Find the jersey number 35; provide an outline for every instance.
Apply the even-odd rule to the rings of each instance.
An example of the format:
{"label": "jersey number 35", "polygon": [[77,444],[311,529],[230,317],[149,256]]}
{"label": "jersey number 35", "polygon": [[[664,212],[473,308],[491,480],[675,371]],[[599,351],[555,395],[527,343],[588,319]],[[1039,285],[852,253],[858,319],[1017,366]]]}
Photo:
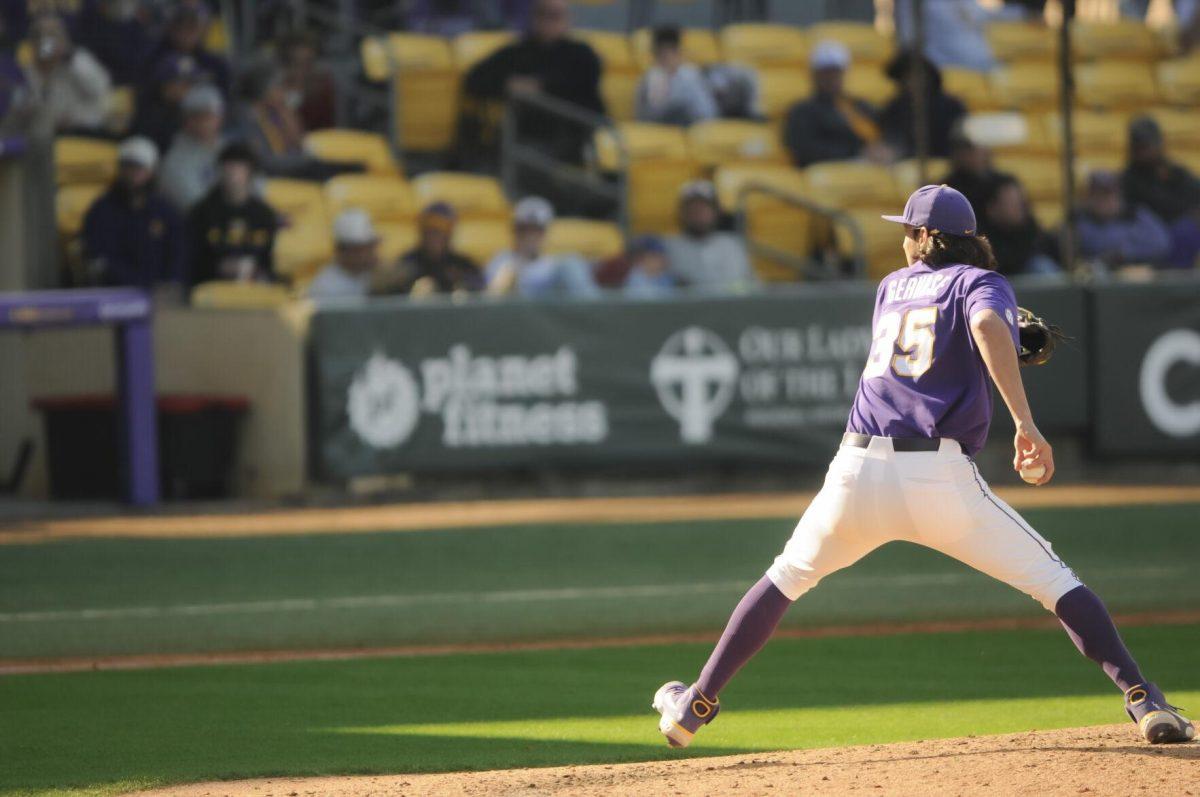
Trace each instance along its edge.
{"label": "jersey number 35", "polygon": [[881,316],[875,329],[872,347],[863,375],[866,379],[882,377],[890,367],[897,376],[917,379],[931,367],[934,353],[935,329],[938,308],[934,306],[906,310],[903,314],[894,310]]}

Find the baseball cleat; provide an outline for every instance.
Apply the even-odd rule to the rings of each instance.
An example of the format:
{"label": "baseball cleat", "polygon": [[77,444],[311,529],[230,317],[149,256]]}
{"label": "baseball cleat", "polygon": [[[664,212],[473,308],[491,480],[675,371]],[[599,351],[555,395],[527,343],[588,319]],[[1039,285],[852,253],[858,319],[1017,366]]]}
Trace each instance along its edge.
{"label": "baseball cleat", "polygon": [[1125,694],[1125,707],[1128,714],[1138,726],[1140,733],[1150,744],[1161,744],[1189,742],[1195,738],[1195,728],[1191,722],[1178,713],[1178,709],[1167,703],[1160,689],[1155,684],[1147,683],[1131,687]]}
{"label": "baseball cleat", "polygon": [[712,721],[720,710],[719,701],[709,701],[695,686],[689,687],[679,681],[673,681],[665,684],[656,691],[651,707],[661,715],[659,730],[666,738],[671,747],[683,748],[688,746],[699,728]]}

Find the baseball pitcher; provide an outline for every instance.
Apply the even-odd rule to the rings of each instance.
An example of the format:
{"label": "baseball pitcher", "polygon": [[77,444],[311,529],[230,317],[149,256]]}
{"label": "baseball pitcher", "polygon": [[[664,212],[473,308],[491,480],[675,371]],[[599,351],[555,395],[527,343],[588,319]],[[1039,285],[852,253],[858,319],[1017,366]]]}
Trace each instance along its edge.
{"label": "baseball pitcher", "polygon": [[1052,448],[1035,425],[1019,372],[1019,364],[1042,364],[1050,357],[1057,330],[1018,307],[1010,283],[996,272],[988,239],[977,234],[974,210],[963,194],[946,186],[926,185],[910,195],[902,216],[883,216],[904,226],[903,250],[908,266],[889,275],[879,284],[873,319],[873,342],[839,450],[829,468],[824,485],[801,518],[783,552],[739,603],[699,677],[691,686],[673,680],[656,691],[652,706],[661,716],[659,728],[673,747],[687,747],[696,732],[719,714],[719,694],[738,670],[766,643],[789,606],[828,575],[850,565],[884,543],[901,539],[936,549],[1026,593],[1056,615],[1079,651],[1101,666],[1125,696],[1125,709],[1150,744],[1189,741],[1196,730],[1144,676],[1120,637],[1103,603],[1023,518],[990,490],[972,459],[985,442],[993,410],[990,377],[1015,422],[1014,467],[1028,483],[1045,485],[1055,474]]}

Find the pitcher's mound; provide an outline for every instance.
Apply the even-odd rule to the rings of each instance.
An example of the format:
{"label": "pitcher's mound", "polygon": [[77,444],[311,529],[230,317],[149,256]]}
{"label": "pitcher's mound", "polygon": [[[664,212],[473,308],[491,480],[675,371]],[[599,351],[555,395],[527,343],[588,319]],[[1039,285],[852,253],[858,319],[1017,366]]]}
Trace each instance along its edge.
{"label": "pitcher's mound", "polygon": [[282,797],[293,795],[321,795],[331,797],[365,797],[369,795],[569,795],[605,797],[683,795],[727,795],[852,794],[875,795],[1009,795],[1119,797],[1140,793],[1200,796],[1200,744],[1150,746],[1141,741],[1131,723],[1122,725],[856,747],[820,749],[618,765],[597,765],[450,774],[277,779],[200,784],[157,791],[151,794],[193,797]]}

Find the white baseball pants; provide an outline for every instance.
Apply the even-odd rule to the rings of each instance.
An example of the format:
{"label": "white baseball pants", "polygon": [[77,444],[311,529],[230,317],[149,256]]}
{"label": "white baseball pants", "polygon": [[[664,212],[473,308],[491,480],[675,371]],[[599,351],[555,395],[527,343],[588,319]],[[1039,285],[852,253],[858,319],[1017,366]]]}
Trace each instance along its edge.
{"label": "white baseball pants", "polygon": [[786,546],[766,575],[792,601],[817,585],[823,577],[852,564],[884,543],[900,540],[916,543],[946,554],[1033,597],[1052,613],[1059,598],[1082,584],[1074,573],[1054,552],[1051,545],[990,490],[973,463],[954,441],[942,439],[940,450],[928,452],[893,452],[890,439],[875,437],[866,449],[843,445],[831,463],[823,486],[800,520]]}

